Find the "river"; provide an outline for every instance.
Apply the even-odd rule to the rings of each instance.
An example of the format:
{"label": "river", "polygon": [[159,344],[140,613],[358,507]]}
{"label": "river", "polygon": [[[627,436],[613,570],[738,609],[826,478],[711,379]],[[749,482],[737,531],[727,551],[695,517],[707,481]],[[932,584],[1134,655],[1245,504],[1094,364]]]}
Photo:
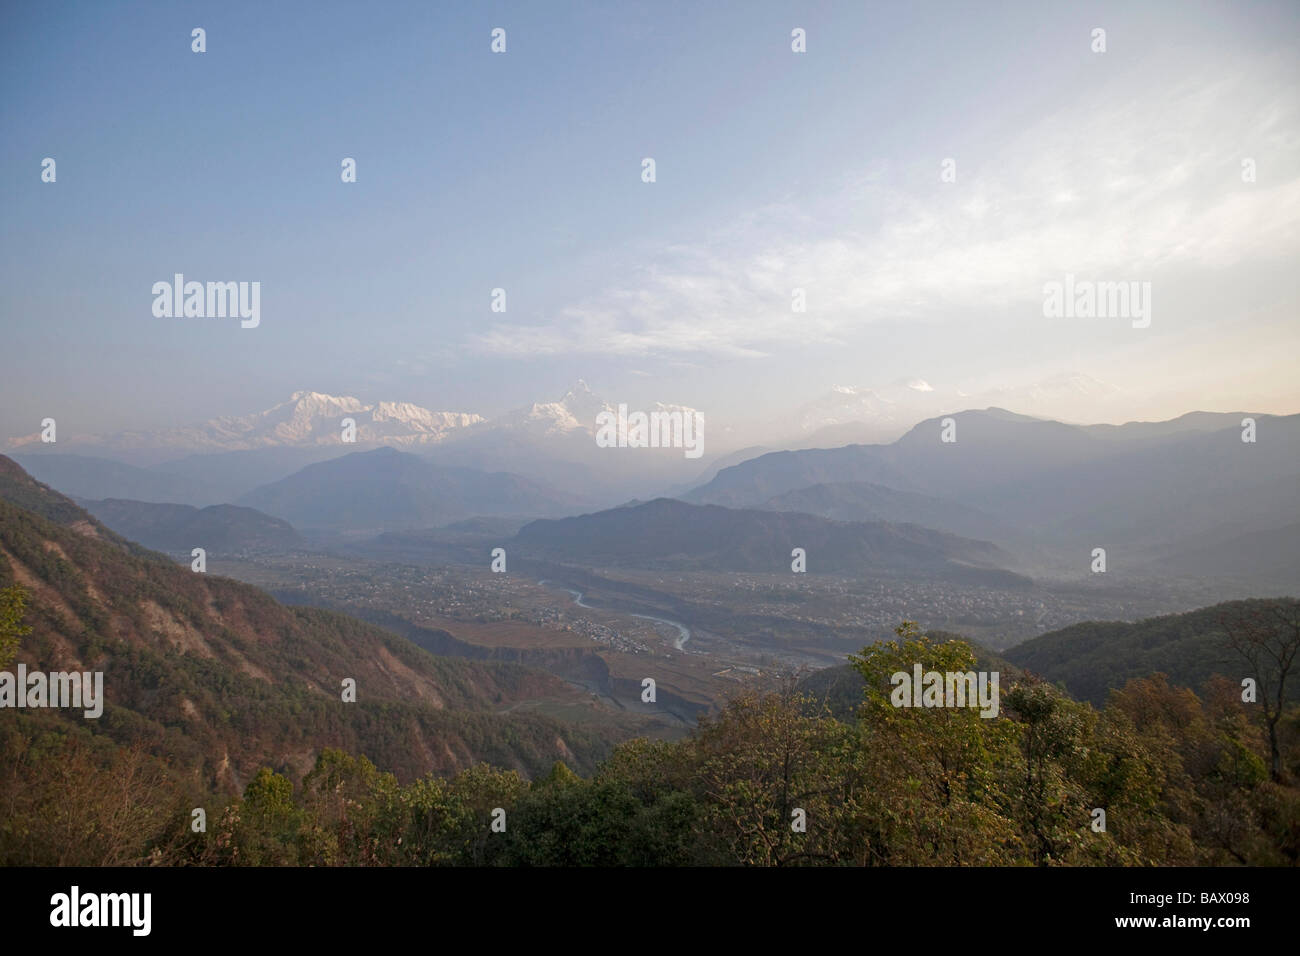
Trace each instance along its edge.
{"label": "river", "polygon": [[[673,647],[678,650],[683,650],[685,645],[691,638],[691,630],[685,625],[677,621],[649,615],[631,613],[630,616],[668,625],[678,630],[678,637],[673,640]],[[583,602],[583,592],[567,588],[561,588],[573,597],[575,604],[580,607],[592,609],[592,606]],[[537,581],[540,586],[546,586],[553,583],[547,579]]]}

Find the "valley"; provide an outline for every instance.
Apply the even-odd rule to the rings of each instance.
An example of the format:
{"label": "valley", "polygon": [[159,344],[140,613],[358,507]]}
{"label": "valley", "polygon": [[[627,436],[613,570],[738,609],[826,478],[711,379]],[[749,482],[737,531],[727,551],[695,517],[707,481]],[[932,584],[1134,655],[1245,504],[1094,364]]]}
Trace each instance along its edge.
{"label": "valley", "polygon": [[566,899],[594,905],[628,928],[609,869],[706,901],[691,885],[745,884],[746,906],[790,912],[789,875],[749,899],[753,879],[734,869],[816,867],[818,912],[851,914],[869,899],[894,929],[1071,941],[1124,926],[1286,926],[1282,883],[1261,868],[1300,869],[1300,3],[1166,0],[1070,7],[1022,0],[988,4],[116,2],[6,4],[0,55],[0,876],[19,933],[113,945],[149,935],[173,949],[213,912],[232,937],[373,946],[378,924],[449,911],[448,922],[536,936]]}

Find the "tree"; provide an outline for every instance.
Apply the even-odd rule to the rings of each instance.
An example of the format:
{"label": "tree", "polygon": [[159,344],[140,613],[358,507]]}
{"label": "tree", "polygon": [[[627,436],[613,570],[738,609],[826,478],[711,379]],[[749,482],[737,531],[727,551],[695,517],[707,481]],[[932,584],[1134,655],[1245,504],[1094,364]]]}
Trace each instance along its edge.
{"label": "tree", "polygon": [[305,815],[295,802],[292,781],[263,766],[245,789],[244,798],[235,815],[236,844],[240,852],[233,854],[229,862],[250,865],[295,865],[299,863],[298,840]]}
{"label": "tree", "polygon": [[380,862],[390,862],[401,842],[406,821],[404,808],[398,806],[398,782],[392,774],[380,772],[364,755],[355,757],[337,748],[326,748],[319,754],[315,767],[303,780],[303,804],[311,822],[306,834],[308,851],[315,856],[314,862],[347,865],[373,865]]}
{"label": "tree", "polygon": [[1275,601],[1245,601],[1220,619],[1227,637],[1227,646],[1237,652],[1248,664],[1258,689],[1258,699],[1263,708],[1270,749],[1270,776],[1275,783],[1282,781],[1282,764],[1277,727],[1284,711],[1286,682],[1300,649],[1300,601],[1293,599],[1281,599]]}
{"label": "tree", "polygon": [[811,701],[786,689],[787,693],[741,694],[715,717],[703,719],[691,746],[697,765],[694,782],[708,808],[705,833],[721,837],[733,858],[746,865],[780,866],[843,862],[842,850],[857,842],[841,839],[864,793],[853,763],[854,729],[830,718],[809,717],[803,711]]}
{"label": "tree", "polygon": [[912,674],[914,665],[939,673],[975,671],[976,659],[971,646],[960,640],[935,641],[923,635],[916,622],[904,621],[895,631],[899,639],[874,645],[848,659],[866,682],[859,723],[869,772],[868,800],[865,814],[873,862],[897,865],[1006,865],[1023,859],[1022,838],[1014,823],[1010,781],[1022,775],[1014,725],[1002,717],[984,718],[975,707],[895,707],[890,688],[894,673]]}
{"label": "tree", "polygon": [[1023,770],[1012,793],[1017,816],[1027,832],[1026,844],[1033,863],[1042,866],[1069,860],[1082,843],[1082,822],[1089,819],[1089,801],[1085,798],[1081,784],[1072,774],[1095,731],[1095,716],[1087,706],[1068,701],[1050,685],[1028,678],[1009,689],[1005,697],[1005,714],[1018,728]]}

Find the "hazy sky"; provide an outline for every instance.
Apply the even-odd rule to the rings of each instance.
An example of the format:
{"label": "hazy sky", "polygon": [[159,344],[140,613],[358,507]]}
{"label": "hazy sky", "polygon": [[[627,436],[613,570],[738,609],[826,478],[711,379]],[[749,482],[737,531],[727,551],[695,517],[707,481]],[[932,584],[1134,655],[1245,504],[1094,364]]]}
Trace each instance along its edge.
{"label": "hazy sky", "polygon": [[[1300,5],[1293,3],[742,3],[7,3],[0,13],[0,313],[4,328],[0,435],[30,434],[50,414],[69,432],[152,427],[257,411],[302,388],[489,414],[559,394],[579,376],[612,401],[688,403],[720,419],[777,415],[838,385],[881,385],[918,377],[972,391],[1078,372],[1115,384],[1133,398],[1131,417],[1164,418],[1192,409],[1300,412],[1295,362],[1300,336],[1300,108],[1297,75]],[[243,330],[236,319],[155,318],[151,285],[178,272],[198,281],[261,281],[261,326]],[[1151,324],[1140,329],[1124,318],[1045,318],[1043,284],[1078,280],[1151,283]],[[340,182],[342,158],[357,159],[357,183]],[[490,52],[492,28],[507,30],[507,53]],[[489,310],[494,287],[507,290],[507,313]],[[192,28],[206,29],[207,53],[191,52]],[[807,30],[807,53],[791,52],[794,27]],[[641,182],[642,158],[655,158],[657,182]],[[41,182],[43,158],[57,160],[57,182]],[[791,312],[793,288],[806,289],[807,312]],[[1106,29],[1106,53],[1092,52],[1095,27]],[[956,182],[941,182],[941,163],[955,160]],[[1256,182],[1242,182],[1245,158],[1255,161]]]}

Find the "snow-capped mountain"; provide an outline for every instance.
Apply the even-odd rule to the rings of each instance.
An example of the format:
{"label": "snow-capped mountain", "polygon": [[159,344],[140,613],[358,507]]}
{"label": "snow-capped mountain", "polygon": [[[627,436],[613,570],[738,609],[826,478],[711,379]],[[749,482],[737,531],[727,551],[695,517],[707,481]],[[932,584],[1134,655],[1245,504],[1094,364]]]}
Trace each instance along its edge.
{"label": "snow-capped mountain", "polygon": [[[356,425],[356,443],[363,445],[380,443],[402,446],[415,446],[439,442],[458,429],[463,429],[482,421],[482,417],[473,413],[432,411],[409,403],[385,402],[366,404],[351,396],[335,396],[313,391],[296,391],[287,401],[251,415],[218,417],[196,425],[152,431],[127,431],[106,435],[60,435],[59,447],[83,450],[97,447],[119,451],[139,449],[168,449],[177,451],[209,453],[270,448],[297,448],[339,444],[343,419],[352,419]],[[40,450],[40,435],[31,435],[9,441],[9,448]]]}
{"label": "snow-capped mountain", "polygon": [[[182,455],[248,452],[331,450],[336,445],[341,453],[381,445],[419,452],[439,452],[441,457],[467,462],[496,461],[520,468],[527,463],[518,459],[524,448],[583,462],[600,451],[594,441],[600,412],[616,410],[616,404],[597,396],[581,379],[556,401],[536,402],[491,419],[475,413],[435,411],[411,403],[383,401],[368,404],[356,398],[304,390],[264,411],[242,416],[221,416],[196,425],[149,431],[126,431],[101,435],[60,434],[57,445],[42,445],[38,433],[9,441],[8,449],[22,453],[104,455],[151,463]],[[652,402],[629,410],[696,413],[687,406]],[[343,422],[349,419],[355,422],[355,445],[341,443]],[[639,456],[640,464],[654,455]]]}
{"label": "snow-capped mountain", "polygon": [[532,404],[506,413],[479,426],[475,431],[496,430],[521,431],[538,437],[557,436],[576,431],[594,432],[597,414],[611,406],[595,395],[585,381],[579,379],[559,400]]}
{"label": "snow-capped mountain", "polygon": [[[597,416],[603,412],[616,412],[616,405],[596,395],[583,379],[579,379],[558,401],[532,404],[478,424],[471,432],[478,433],[503,430],[523,433],[530,437],[551,438],[577,433],[595,436],[597,428]],[[696,410],[686,405],[670,404],[655,401],[642,406],[632,405],[629,411],[660,412],[681,412],[685,414],[698,414]]]}

